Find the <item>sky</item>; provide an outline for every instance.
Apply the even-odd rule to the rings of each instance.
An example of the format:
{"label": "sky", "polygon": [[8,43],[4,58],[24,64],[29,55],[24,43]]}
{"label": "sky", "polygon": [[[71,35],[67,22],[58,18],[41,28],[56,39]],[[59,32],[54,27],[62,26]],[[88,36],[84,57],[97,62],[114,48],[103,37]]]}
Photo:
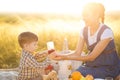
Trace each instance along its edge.
{"label": "sky", "polygon": [[82,8],[86,3],[91,2],[98,2],[102,3],[105,7],[106,8],[106,12],[109,11],[113,11],[120,10],[120,4],[119,0],[0,0],[0,13],[9,13],[7,12],[16,13],[46,13],[61,14],[71,14],[76,15],[81,13],[82,9]]}

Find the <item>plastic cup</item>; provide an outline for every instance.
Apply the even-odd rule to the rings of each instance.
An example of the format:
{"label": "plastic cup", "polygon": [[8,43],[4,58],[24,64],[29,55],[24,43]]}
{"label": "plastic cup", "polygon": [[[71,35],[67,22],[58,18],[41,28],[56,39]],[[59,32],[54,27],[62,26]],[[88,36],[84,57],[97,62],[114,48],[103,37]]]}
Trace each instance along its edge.
{"label": "plastic cup", "polygon": [[54,49],[54,42],[53,41],[49,41],[48,43],[47,41],[47,49],[49,50]]}

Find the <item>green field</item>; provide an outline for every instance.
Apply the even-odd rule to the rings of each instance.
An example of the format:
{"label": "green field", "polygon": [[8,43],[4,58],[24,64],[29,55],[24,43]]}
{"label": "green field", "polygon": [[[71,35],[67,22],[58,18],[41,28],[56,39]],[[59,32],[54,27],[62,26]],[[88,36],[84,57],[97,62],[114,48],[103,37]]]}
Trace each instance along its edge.
{"label": "green field", "polygon": [[[0,14],[0,68],[13,68],[18,67],[20,57],[20,53],[21,49],[18,44],[17,40],[17,36],[22,32],[26,31],[30,31],[35,33],[38,35],[39,39],[38,47],[38,51],[41,51],[47,49],[46,45],[47,41],[54,41],[55,47],[55,49],[59,51],[62,50],[63,41],[65,37],[69,40],[68,41],[69,49],[74,50],[76,46],[79,36],[80,30],[82,27],[82,25],[80,25],[80,16],[75,17],[77,16],[64,15],[60,15],[44,14],[14,14],[10,13],[12,14]],[[120,13],[116,12],[114,13],[112,13],[106,14],[105,18],[105,23],[109,26],[110,26],[114,33],[115,41],[118,53],[119,53],[120,56],[120,42],[119,44],[120,38],[120,34],[119,30],[120,24]]]}

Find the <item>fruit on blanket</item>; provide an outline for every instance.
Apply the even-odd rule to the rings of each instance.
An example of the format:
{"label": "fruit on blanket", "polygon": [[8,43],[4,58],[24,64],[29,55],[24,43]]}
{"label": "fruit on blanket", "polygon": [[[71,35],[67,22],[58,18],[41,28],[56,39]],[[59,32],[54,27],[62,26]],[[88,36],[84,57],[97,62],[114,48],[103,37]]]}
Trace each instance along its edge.
{"label": "fruit on blanket", "polygon": [[83,77],[81,73],[79,71],[76,71],[72,72],[71,76],[72,80],[79,80]]}
{"label": "fruit on blanket", "polygon": [[50,63],[46,68],[45,66],[45,70],[53,70],[53,67]]}
{"label": "fruit on blanket", "polygon": [[92,75],[88,74],[85,78],[87,80],[94,80],[94,77]]}
{"label": "fruit on blanket", "polygon": [[45,70],[45,73],[46,75],[54,69],[54,67],[50,64],[47,66],[46,66],[44,70]]}
{"label": "fruit on blanket", "polygon": [[85,76],[87,77],[84,77],[79,71],[76,71],[72,72],[72,73],[69,78],[69,80],[94,80],[94,77],[91,75],[89,74]]}

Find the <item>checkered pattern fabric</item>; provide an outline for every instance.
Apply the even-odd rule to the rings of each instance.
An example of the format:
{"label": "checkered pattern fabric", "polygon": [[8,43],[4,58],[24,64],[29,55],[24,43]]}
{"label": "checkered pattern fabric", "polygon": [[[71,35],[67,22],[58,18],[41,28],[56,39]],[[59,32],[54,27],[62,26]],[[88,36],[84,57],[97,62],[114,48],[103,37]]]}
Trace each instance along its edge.
{"label": "checkered pattern fabric", "polygon": [[43,65],[43,63],[39,63],[37,62],[32,54],[28,52],[23,50],[22,53],[19,67],[19,71],[18,80],[28,80],[33,79],[40,76],[40,70],[42,69]]}

